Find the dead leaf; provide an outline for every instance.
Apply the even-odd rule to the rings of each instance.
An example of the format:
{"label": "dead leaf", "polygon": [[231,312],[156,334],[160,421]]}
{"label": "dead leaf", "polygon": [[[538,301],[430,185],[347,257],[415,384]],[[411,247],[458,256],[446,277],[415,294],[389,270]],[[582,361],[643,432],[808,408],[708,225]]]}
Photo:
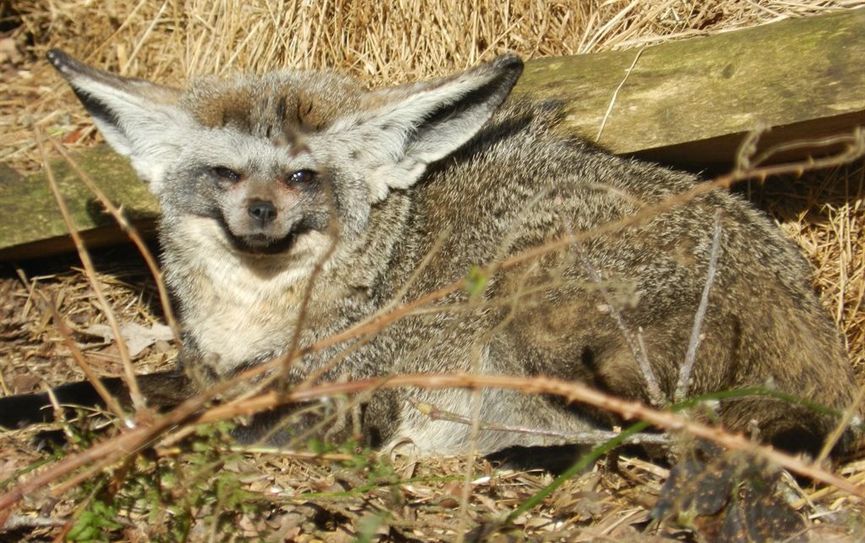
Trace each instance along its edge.
{"label": "dead leaf", "polygon": [[12,390],[17,394],[28,393],[36,390],[39,384],[42,383],[42,377],[38,375],[26,374],[14,374],[12,378],[7,380]]}
{"label": "dead leaf", "polygon": [[[135,357],[145,349],[159,341],[163,341],[167,342],[173,340],[173,334],[171,330],[168,326],[158,323],[154,324],[149,327],[133,322],[129,322],[120,324],[120,333],[126,343],[130,357]],[[110,326],[102,324],[93,324],[84,331],[86,333],[101,337],[106,341],[114,341],[114,335]]]}

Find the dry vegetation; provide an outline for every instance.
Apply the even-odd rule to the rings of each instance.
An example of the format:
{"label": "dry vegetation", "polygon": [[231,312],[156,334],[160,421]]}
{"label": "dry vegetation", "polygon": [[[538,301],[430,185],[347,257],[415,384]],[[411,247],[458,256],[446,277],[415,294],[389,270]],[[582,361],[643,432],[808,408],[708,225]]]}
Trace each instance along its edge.
{"label": "dry vegetation", "polygon": [[[767,23],[785,17],[808,16],[861,5],[865,2],[808,0],[498,1],[401,0],[393,2],[303,1],[153,1],[15,0],[0,3],[0,161],[24,172],[37,170],[41,162],[32,132],[35,125],[72,147],[93,145],[100,137],[42,57],[48,48],[58,46],[94,65],[178,85],[190,76],[283,67],[343,70],[377,85],[450,72],[511,49],[527,57],[576,54],[636,46]],[[124,473],[145,474],[158,482],[157,489],[138,479],[126,484],[116,506],[126,512],[117,526],[105,525],[103,531],[127,540],[180,539],[188,512],[190,540],[224,539],[227,526],[242,540],[453,540],[466,530],[479,540],[494,529],[491,520],[503,517],[553,479],[543,472],[493,471],[487,462],[397,459],[392,465],[363,450],[339,450],[311,459],[302,455],[231,452],[219,429],[197,438],[209,447],[170,442],[86,486],[52,509],[46,493],[32,497],[14,520],[20,526],[4,533],[11,539],[47,540],[64,535],[86,512],[94,525],[120,511],[100,502]],[[860,162],[794,179],[777,179],[751,189],[752,200],[772,214],[812,260],[824,302],[846,334],[852,360],[861,378],[865,367],[865,167]],[[121,373],[116,345],[93,332],[92,326],[106,321],[86,280],[72,258],[50,264],[27,264],[5,269],[0,281],[0,379],[3,394],[20,393],[79,377],[52,321],[48,299],[72,325],[92,364],[102,374]],[[652,509],[668,476],[666,467],[622,456],[565,483],[529,514],[518,515],[510,528],[491,537],[581,541],[710,537],[714,525],[680,533],[671,523],[643,535]],[[142,263],[128,250],[99,253],[96,264],[118,319],[150,326],[159,322],[158,297]],[[784,478],[787,497],[809,520],[807,535],[813,540],[858,540],[865,537],[861,503],[831,488],[802,490],[791,478]],[[10,433],[0,437],[0,491],[45,455],[31,449],[28,434]],[[171,364],[177,348],[160,338],[135,357],[137,371],[148,372]],[[862,484],[865,467],[861,460],[840,468],[840,474]],[[469,500],[462,499],[467,468],[472,467]],[[707,472],[724,472],[723,462],[713,462]],[[729,464],[749,464],[749,458],[733,456]]]}

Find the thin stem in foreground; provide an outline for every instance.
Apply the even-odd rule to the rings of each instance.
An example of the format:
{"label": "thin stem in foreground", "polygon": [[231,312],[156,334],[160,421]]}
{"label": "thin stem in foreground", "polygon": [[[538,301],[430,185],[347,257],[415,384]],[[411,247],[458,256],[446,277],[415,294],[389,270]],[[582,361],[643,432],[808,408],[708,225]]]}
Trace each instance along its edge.
{"label": "thin stem in foreground", "polygon": [[721,221],[721,214],[720,210],[715,213],[714,229],[708,265],[707,277],[695,317],[689,342],[684,362],[681,367],[674,395],[674,403],[678,403],[687,397],[690,385],[691,375],[696,359],[697,351],[702,340],[702,325],[707,311],[710,293],[716,273],[720,250],[720,244],[722,236]]}
{"label": "thin stem in foreground", "polygon": [[133,405],[136,411],[142,411],[147,407],[137,381],[134,370],[126,343],[121,333],[119,324],[113,311],[104,294],[88,251],[73,221],[67,205],[58,187],[53,171],[48,162],[41,131],[37,128],[34,133],[45,166],[48,183],[79,256],[84,268],[85,274],[88,279],[113,333],[124,372],[124,379],[129,390]]}

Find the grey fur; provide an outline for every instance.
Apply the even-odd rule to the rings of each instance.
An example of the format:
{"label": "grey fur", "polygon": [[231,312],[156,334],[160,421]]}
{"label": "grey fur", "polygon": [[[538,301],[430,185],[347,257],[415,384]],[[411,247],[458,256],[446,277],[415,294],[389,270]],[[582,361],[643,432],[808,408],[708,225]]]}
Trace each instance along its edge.
{"label": "grey fur", "polygon": [[[407,301],[464,277],[472,264],[489,264],[572,232],[584,232],[638,212],[639,207],[693,187],[694,176],[605,152],[559,131],[560,111],[556,104],[514,100],[499,107],[521,72],[522,63],[512,55],[442,80],[368,92],[347,78],[311,72],[286,72],[198,82],[182,92],[93,70],[56,51],[48,56],[100,123],[110,143],[129,156],[162,202],[161,234],[167,281],[180,307],[186,341],[182,357],[190,374],[226,376],[290,349],[302,297],[316,262],[329,255],[314,288],[300,343],[305,346],[348,327],[387,305],[404,287]],[[463,291],[449,296],[433,311],[398,320],[326,372],[325,379],[354,379],[398,373],[476,371],[489,374],[544,375],[583,381],[625,397],[647,400],[645,379],[608,307],[612,302],[631,331],[642,329],[647,355],[664,394],[672,396],[705,280],[715,214],[721,211],[722,240],[719,267],[710,296],[690,392],[696,394],[764,383],[841,411],[850,403],[856,388],[842,343],[809,284],[809,267],[797,248],[764,216],[735,195],[717,191],[654,217],[647,224],[600,236],[492,277],[474,306]],[[474,411],[471,392],[406,390],[374,394],[363,413],[366,436],[383,444],[407,438],[425,452],[458,452],[468,445],[468,426],[425,418],[410,405],[411,398],[470,418]],[[605,415],[542,396],[490,389],[480,396],[480,414],[486,423],[574,432],[610,423]],[[741,431],[754,418],[766,438],[795,446],[797,440],[819,439],[831,429],[834,419],[776,400],[751,397],[722,403],[722,422]],[[543,436],[481,430],[477,448],[488,453],[508,446],[548,444]],[[340,346],[295,365],[292,376],[297,382],[345,347]],[[272,202],[277,217],[264,226],[249,218],[251,201]],[[298,185],[290,174],[309,170],[318,174]],[[219,166],[242,174],[240,182],[219,175]],[[429,262],[411,285],[406,283],[431,251]],[[588,270],[599,273],[605,296]]]}

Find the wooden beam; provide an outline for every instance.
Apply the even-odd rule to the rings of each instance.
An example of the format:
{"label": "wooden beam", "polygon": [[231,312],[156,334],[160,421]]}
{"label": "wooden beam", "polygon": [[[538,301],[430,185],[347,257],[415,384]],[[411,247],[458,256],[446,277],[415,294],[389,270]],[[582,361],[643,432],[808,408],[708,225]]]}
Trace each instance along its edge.
{"label": "wooden beam", "polygon": [[[561,101],[566,109],[564,128],[621,154],[629,154],[683,168],[721,170],[731,166],[742,138],[760,125],[773,128],[762,140],[764,147],[775,142],[817,138],[865,125],[865,8],[816,17],[787,20],[758,27],[631,50],[567,57],[531,60],[512,95]],[[0,261],[44,256],[72,249],[43,174],[22,178],[7,168],[0,168]],[[102,146],[81,153],[78,160],[115,202],[123,205],[138,225],[150,230],[159,208],[143,183],[138,180],[126,161]],[[63,161],[53,164],[77,225],[93,245],[116,243],[125,239]],[[801,158],[805,150],[796,155],[787,154],[786,159]]]}
{"label": "wooden beam", "polygon": [[[6,261],[41,257],[75,250],[48,185],[45,172],[23,178],[8,167],[0,168],[0,261]],[[77,154],[75,160],[88,173],[113,202],[122,205],[131,221],[146,233],[152,232],[159,206],[145,184],[139,180],[126,159],[114,153],[104,145]],[[101,205],[78,178],[65,160],[56,160],[51,166],[60,189],[64,195],[74,222],[90,248],[120,243],[127,239],[116,225],[112,217],[104,212]]]}
{"label": "wooden beam", "polygon": [[865,124],[865,8],[822,16],[787,20],[757,27],[632,50],[577,56],[539,59],[529,63],[513,94],[563,101],[567,111],[566,128],[619,154],[631,154],[678,166],[695,169],[721,169],[731,166],[744,135],[761,126],[773,128],[763,139],[764,145],[804,138],[814,139]]}

